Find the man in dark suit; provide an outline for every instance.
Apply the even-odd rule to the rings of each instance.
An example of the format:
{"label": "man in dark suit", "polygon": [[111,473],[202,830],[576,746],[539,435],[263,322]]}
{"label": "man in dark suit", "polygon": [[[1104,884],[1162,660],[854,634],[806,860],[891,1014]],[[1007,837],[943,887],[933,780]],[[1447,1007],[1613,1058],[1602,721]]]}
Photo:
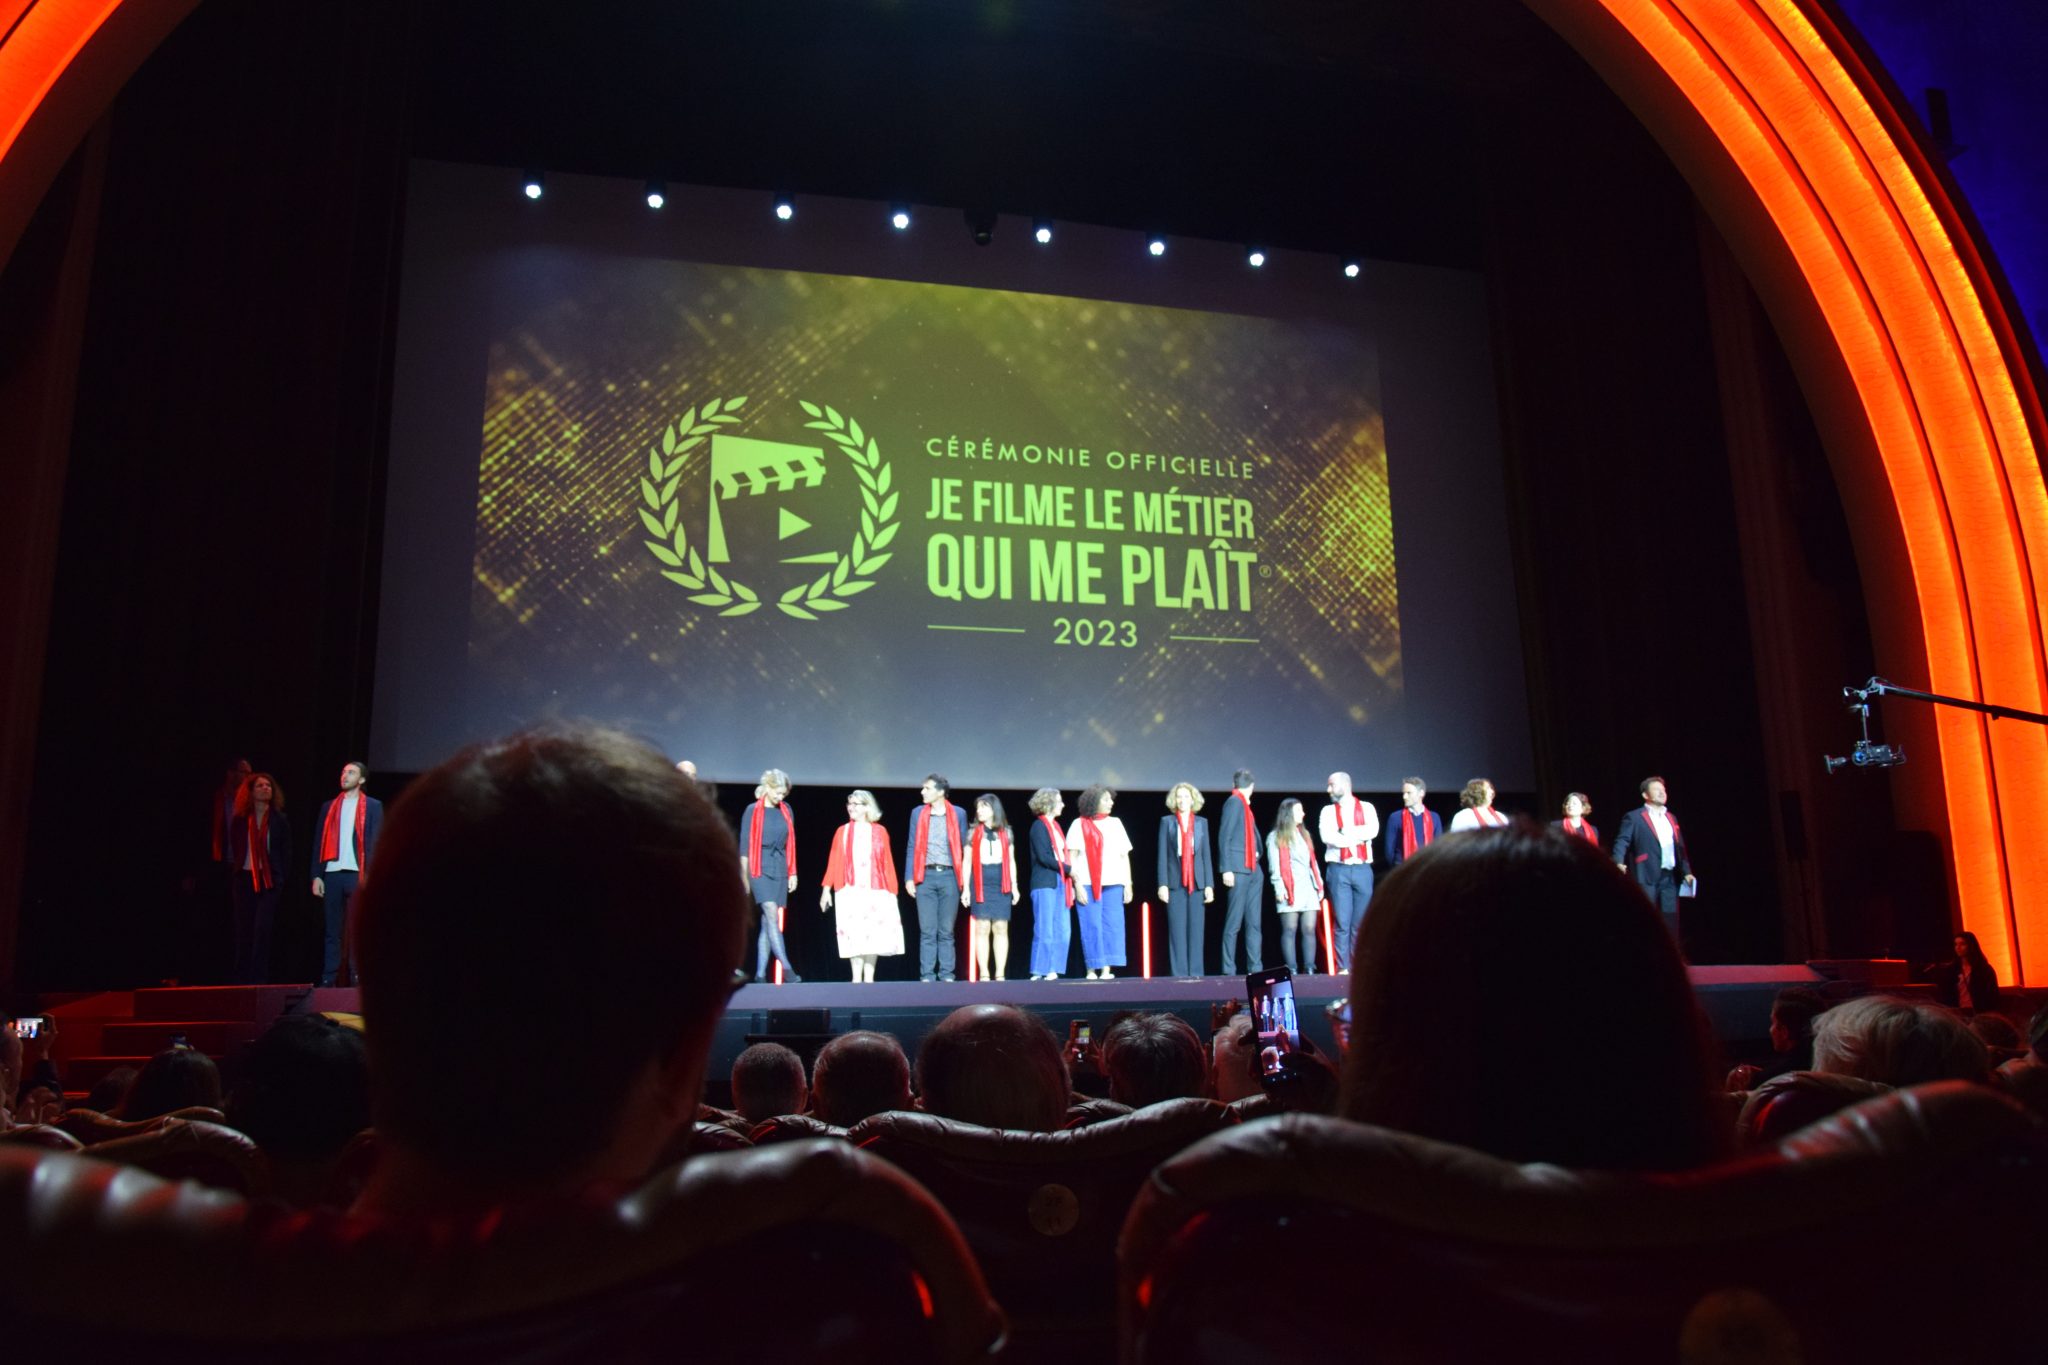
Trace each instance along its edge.
{"label": "man in dark suit", "polygon": [[[325,943],[321,985],[342,985],[340,970],[350,910],[381,828],[383,813],[382,803],[362,790],[368,772],[362,761],[348,761],[341,770],[338,793],[322,806],[313,842],[311,892],[324,903]],[[350,979],[354,979],[354,944],[349,943]]]}
{"label": "man in dark suit", "polygon": [[950,783],[937,773],[928,775],[921,787],[921,804],[912,812],[905,848],[904,893],[913,898],[918,916],[920,981],[952,981],[956,980],[955,927],[960,909],[970,904],[961,879],[968,841],[968,812],[948,801]]}
{"label": "man in dark suit", "polygon": [[1426,785],[1420,776],[1404,779],[1401,790],[1403,809],[1391,815],[1386,825],[1382,864],[1385,870],[1390,871],[1411,855],[1432,843],[1442,832],[1440,817],[1423,804],[1427,793]]}
{"label": "man in dark suit", "polygon": [[1232,774],[1233,789],[1223,805],[1216,853],[1222,881],[1228,893],[1226,915],[1222,931],[1222,973],[1235,976],[1239,971],[1237,951],[1241,925],[1248,972],[1263,971],[1262,944],[1262,921],[1265,878],[1261,874],[1262,842],[1249,802],[1255,787],[1251,771],[1239,769]]}
{"label": "man in dark suit", "polygon": [[1695,881],[1680,824],[1667,808],[1668,792],[1663,778],[1652,775],[1638,786],[1644,804],[1622,817],[1613,848],[1613,858],[1618,866],[1631,875],[1657,906],[1675,943],[1682,943],[1678,903],[1682,886],[1689,892]]}

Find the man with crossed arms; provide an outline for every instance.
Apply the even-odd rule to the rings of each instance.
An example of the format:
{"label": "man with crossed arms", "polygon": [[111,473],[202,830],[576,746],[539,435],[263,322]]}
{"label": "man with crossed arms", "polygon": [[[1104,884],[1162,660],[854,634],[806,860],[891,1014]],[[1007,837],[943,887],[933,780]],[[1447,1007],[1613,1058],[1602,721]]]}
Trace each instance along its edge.
{"label": "man with crossed arms", "polygon": [[1330,801],[1319,814],[1319,833],[1325,849],[1324,876],[1334,918],[1334,972],[1349,972],[1353,945],[1373,890],[1373,845],[1381,827],[1374,806],[1354,796],[1349,773],[1336,771],[1329,776],[1326,788]]}

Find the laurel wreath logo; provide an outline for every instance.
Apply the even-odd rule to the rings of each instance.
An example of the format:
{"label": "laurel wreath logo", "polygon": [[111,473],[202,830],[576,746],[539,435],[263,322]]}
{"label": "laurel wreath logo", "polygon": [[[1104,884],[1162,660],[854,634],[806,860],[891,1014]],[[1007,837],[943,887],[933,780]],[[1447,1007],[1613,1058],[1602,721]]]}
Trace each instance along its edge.
{"label": "laurel wreath logo", "polygon": [[[720,428],[735,422],[748,398],[716,399],[689,410],[649,449],[647,474],[640,479],[640,519],[652,538],[643,544],[665,567],[661,575],[691,592],[690,602],[715,609],[724,617],[744,617],[763,606],[758,592],[703,560],[691,543],[680,520],[678,490],[687,456]],[[894,555],[886,549],[901,528],[896,516],[900,494],[891,490],[891,471],[876,442],[853,420],[828,407],[800,400],[798,404],[811,419],[805,428],[822,432],[848,458],[862,487],[863,511],[849,550],[837,556],[832,567],[813,581],[796,584],[774,603],[778,611],[797,620],[817,620],[818,614],[846,609],[847,600],[874,586],[874,576]]]}

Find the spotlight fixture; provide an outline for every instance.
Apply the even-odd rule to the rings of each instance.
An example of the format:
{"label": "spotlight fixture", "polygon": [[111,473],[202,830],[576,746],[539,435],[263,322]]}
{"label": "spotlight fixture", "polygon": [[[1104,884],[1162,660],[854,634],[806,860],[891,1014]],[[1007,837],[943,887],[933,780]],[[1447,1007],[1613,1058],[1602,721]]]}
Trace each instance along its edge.
{"label": "spotlight fixture", "polygon": [[651,179],[646,182],[645,193],[645,200],[650,209],[658,210],[664,207],[666,200],[665,185],[661,180]]}
{"label": "spotlight fixture", "polygon": [[1167,250],[1167,243],[1164,237],[1155,235],[1148,240],[1147,249],[1150,255],[1156,258],[1164,257]]}
{"label": "spotlight fixture", "polygon": [[1361,264],[1356,258],[1344,260],[1342,267],[1342,272],[1346,278],[1357,279],[1361,272]]}
{"label": "spotlight fixture", "polygon": [[774,215],[778,220],[786,222],[793,219],[795,212],[794,200],[788,195],[777,195],[773,202],[773,209]]}
{"label": "spotlight fixture", "polygon": [[899,231],[906,231],[911,226],[911,215],[907,207],[901,205],[892,207],[889,220],[892,227]]}
{"label": "spotlight fixture", "polygon": [[1267,257],[1265,251],[1256,247],[1248,249],[1246,260],[1249,266],[1255,269],[1263,267],[1266,263]]}
{"label": "spotlight fixture", "polygon": [[972,238],[977,246],[987,246],[991,243],[997,220],[997,214],[991,210],[968,209],[963,213]]}
{"label": "spotlight fixture", "polygon": [[1053,238],[1053,227],[1050,219],[1037,219],[1034,223],[1032,236],[1039,245],[1049,245]]}
{"label": "spotlight fixture", "polygon": [[538,170],[530,170],[525,174],[523,182],[523,194],[530,200],[539,200],[542,196],[544,187],[543,180],[543,174]]}

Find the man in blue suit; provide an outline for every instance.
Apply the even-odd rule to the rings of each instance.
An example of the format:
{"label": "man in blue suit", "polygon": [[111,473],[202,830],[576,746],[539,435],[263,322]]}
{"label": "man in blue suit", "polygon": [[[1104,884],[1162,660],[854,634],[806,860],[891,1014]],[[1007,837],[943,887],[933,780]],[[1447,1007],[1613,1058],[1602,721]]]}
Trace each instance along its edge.
{"label": "man in blue suit", "polygon": [[[361,761],[348,761],[340,772],[338,793],[322,807],[312,848],[312,893],[325,904],[325,944],[321,985],[343,985],[340,972],[351,907],[382,826],[383,804],[362,790],[368,772]],[[348,943],[349,977],[354,978],[354,943]]]}
{"label": "man in blue suit", "polygon": [[1679,902],[1682,887],[1690,889],[1695,883],[1686,844],[1677,819],[1667,809],[1668,791],[1660,775],[1645,778],[1638,788],[1644,803],[1621,819],[1612,852],[1614,863],[1632,876],[1657,907],[1675,943],[1682,944]]}
{"label": "man in blue suit", "polygon": [[950,804],[948,779],[934,773],[927,776],[920,790],[923,803],[912,812],[905,848],[904,893],[913,897],[918,915],[920,980],[953,982],[956,978],[954,935],[959,910],[970,902],[960,873],[969,850],[967,811]]}

